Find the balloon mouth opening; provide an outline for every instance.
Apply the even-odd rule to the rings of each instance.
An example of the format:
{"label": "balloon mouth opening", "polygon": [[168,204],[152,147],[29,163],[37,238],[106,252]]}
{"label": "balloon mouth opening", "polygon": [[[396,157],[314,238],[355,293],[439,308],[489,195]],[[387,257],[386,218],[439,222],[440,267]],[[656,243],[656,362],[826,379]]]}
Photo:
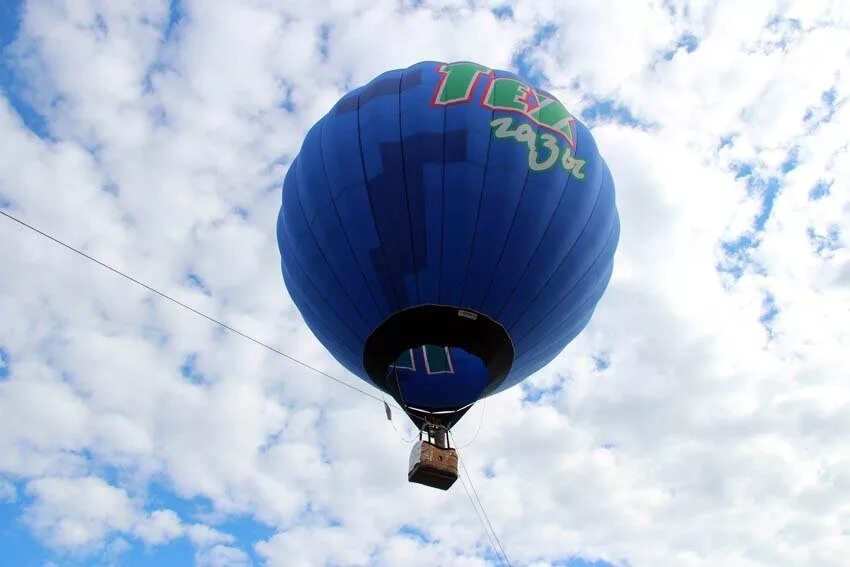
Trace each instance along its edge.
{"label": "balloon mouth opening", "polygon": [[[491,394],[507,377],[514,359],[514,348],[510,337],[502,325],[486,315],[475,310],[453,306],[428,304],[396,312],[379,325],[366,341],[363,357],[364,368],[372,381],[378,388],[391,395],[404,407],[408,404],[404,400],[398,378],[399,372],[416,371],[418,360],[420,372],[423,368],[429,377],[450,375],[462,362],[483,380],[475,398]],[[462,399],[450,407],[422,404],[426,407],[412,406],[423,415],[442,416],[437,421],[451,426],[474,401]]]}

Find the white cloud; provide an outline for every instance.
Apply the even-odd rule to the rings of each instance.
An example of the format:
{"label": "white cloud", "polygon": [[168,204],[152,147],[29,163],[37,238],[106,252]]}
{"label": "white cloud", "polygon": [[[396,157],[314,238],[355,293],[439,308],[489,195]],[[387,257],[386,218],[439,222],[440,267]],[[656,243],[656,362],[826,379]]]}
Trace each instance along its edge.
{"label": "white cloud", "polygon": [[88,409],[83,401],[65,384],[55,379],[49,371],[38,364],[22,361],[19,375],[24,378],[0,382],[0,411],[4,416],[4,426],[0,431],[0,465],[5,472],[24,476],[56,472],[64,474],[80,469],[80,456],[74,453],[85,448],[88,442]]}
{"label": "white cloud", "polygon": [[257,551],[265,558],[270,566],[287,564],[295,566],[335,563],[363,564],[367,563],[369,558],[363,547],[354,544],[352,536],[343,528],[323,528],[303,529],[276,535],[269,541],[257,543]]}
{"label": "white cloud", "polygon": [[200,551],[195,555],[195,565],[198,567],[247,567],[253,564],[251,559],[245,552],[238,548],[221,545],[216,545],[211,548]]}
{"label": "white cloud", "polygon": [[[26,489],[32,501],[24,511],[23,519],[48,547],[60,551],[90,554],[100,551],[106,556],[117,556],[130,548],[131,544],[122,536],[132,536],[148,546],[158,546],[186,536],[196,549],[199,564],[217,565],[229,558],[238,561],[241,555],[226,545],[234,542],[233,536],[201,523],[185,524],[173,510],[161,509],[148,513],[142,510],[140,500],[132,497],[123,489],[111,485],[99,477],[89,476],[74,478],[48,477],[30,481]],[[9,501],[15,501],[14,486],[10,484]]]}
{"label": "white cloud", "polygon": [[52,547],[70,549],[85,548],[101,545],[106,537],[113,531],[126,531],[132,526],[135,515],[134,505],[124,490],[114,487],[97,477],[87,477],[75,479],[54,477],[35,480],[28,483],[27,491],[34,499],[25,512],[25,519],[39,537],[43,538]]}
{"label": "white cloud", "polygon": [[171,510],[156,510],[136,523],[133,532],[139,539],[149,545],[159,545],[184,535],[185,529],[176,513]]}
{"label": "white cloud", "polygon": [[[258,543],[255,549],[270,567],[283,566],[303,567],[329,564],[390,566],[403,564],[422,565],[456,565],[460,567],[482,567],[490,563],[481,558],[438,542],[425,542],[418,538],[403,534],[389,534],[385,539],[373,534],[368,540],[369,546],[365,547],[358,543],[359,535],[354,535],[351,528],[319,526],[298,529],[278,534],[269,540]],[[367,550],[379,543],[376,554],[369,554]]]}
{"label": "white cloud", "polygon": [[[840,2],[649,2],[641,3],[511,2],[513,17],[499,20],[489,10],[502,2],[257,2],[182,2],[185,15],[166,43],[167,1],[118,6],[79,2],[30,2],[11,60],[30,82],[33,106],[45,115],[51,140],[30,134],[5,98],[0,107],[0,200],[29,221],[316,366],[353,381],[307,331],[281,285],[273,230],[282,176],[306,129],[347,89],[383,70],[425,59],[472,59],[503,68],[545,28],[551,31],[525,57],[574,111],[610,98],[651,128],[602,119],[593,132],[617,182],[622,234],[613,281],[590,326],[566,352],[527,383],[548,393],[532,403],[520,387],[490,399],[480,435],[462,454],[493,523],[514,563],[550,564],[577,555],[628,565],[831,565],[848,550],[847,372],[850,264],[845,227],[850,226],[850,106],[848,13]],[[407,454],[375,403],[243,341],[12,225],[1,221],[0,276],[0,346],[14,357],[14,373],[0,382],[0,473],[23,481],[32,500],[24,519],[48,545],[64,550],[119,548],[133,539],[153,547],[185,536],[195,545],[198,564],[249,564],[248,545],[272,565],[339,563],[484,565],[487,544],[460,484],[445,495],[405,482]],[[145,488],[152,483],[211,503],[210,525],[196,524],[165,508],[146,513]],[[246,516],[278,530],[260,542],[243,542],[213,526],[232,515]],[[779,190],[762,230],[753,229],[764,199],[733,171],[742,163],[763,180],[775,177]],[[738,277],[716,272],[729,263],[723,243],[753,236]],[[479,423],[475,410],[458,427],[457,439],[470,439]],[[193,354],[200,384],[183,378],[179,369]],[[93,475],[104,468],[119,472],[114,486]],[[821,180],[829,193],[811,201],[809,192]],[[675,47],[685,33],[694,37],[695,49]],[[202,281],[208,294],[187,284],[190,272]],[[0,499],[15,498],[14,484],[4,483]],[[768,295],[778,311],[764,321]],[[593,356],[609,359],[607,369],[595,368]],[[780,169],[793,151],[794,169]]]}
{"label": "white cloud", "polygon": [[553,25],[557,27],[553,36],[532,52],[531,59],[545,70],[551,83],[565,89],[574,80],[580,81],[587,90],[603,96],[609,95],[647,68],[664,48],[668,47],[677,40],[675,25],[667,13],[663,2],[653,1],[640,3],[621,1],[610,3],[604,11],[583,1],[550,1],[546,2],[520,2],[515,10],[518,19],[529,25]]}
{"label": "white cloud", "polygon": [[186,533],[190,540],[197,546],[203,548],[209,548],[220,544],[233,543],[233,536],[221,532],[204,524],[193,524],[186,528]]}

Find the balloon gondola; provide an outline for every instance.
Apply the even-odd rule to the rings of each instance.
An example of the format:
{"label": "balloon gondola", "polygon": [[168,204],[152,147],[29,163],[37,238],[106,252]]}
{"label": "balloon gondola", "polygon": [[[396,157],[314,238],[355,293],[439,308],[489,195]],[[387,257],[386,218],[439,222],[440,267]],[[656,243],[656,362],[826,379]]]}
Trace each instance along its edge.
{"label": "balloon gondola", "polygon": [[[440,451],[451,451],[446,433],[477,400],[516,385],[552,360],[586,326],[611,277],[619,229],[612,177],[589,131],[552,94],[532,86],[514,74],[469,62],[423,62],[405,69],[389,71],[345,95],[309,131],[284,180],[277,230],[285,285],[308,326],[327,349],[346,369],[394,398],[427,439],[417,445],[419,469],[433,463],[441,475]],[[454,481],[428,482],[445,489]]]}

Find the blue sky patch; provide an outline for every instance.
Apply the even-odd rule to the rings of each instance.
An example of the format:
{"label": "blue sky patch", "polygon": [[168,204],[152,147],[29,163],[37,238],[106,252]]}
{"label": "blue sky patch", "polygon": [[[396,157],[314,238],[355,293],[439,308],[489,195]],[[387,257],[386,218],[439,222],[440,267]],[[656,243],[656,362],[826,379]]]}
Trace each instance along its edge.
{"label": "blue sky patch", "polygon": [[135,542],[128,551],[121,557],[120,565],[130,567],[143,567],[154,565],[168,567],[178,567],[193,564],[195,549],[190,540],[185,537],[180,537],[167,543],[156,546],[147,546],[140,542]]}
{"label": "blue sky patch", "polygon": [[721,242],[721,246],[726,256],[725,260],[720,263],[716,268],[719,272],[731,274],[736,279],[740,278],[743,274],[747,266],[751,264],[750,248],[757,246],[758,241],[750,234],[744,234],[734,240]]}
{"label": "blue sky patch", "polygon": [[[149,548],[142,543],[127,536],[114,537],[108,540],[104,549],[94,551],[89,555],[71,554],[49,549],[36,537],[22,519],[21,513],[32,501],[32,496],[27,496],[22,484],[17,484],[19,499],[14,505],[0,504],[0,550],[2,550],[2,564],[20,567],[42,567],[51,563],[65,567],[86,567],[93,565],[109,564],[110,555],[120,551],[125,544],[115,544],[120,540],[126,542],[126,550],[120,553],[120,566],[131,566],[161,565],[166,567],[187,565],[192,563],[195,550],[187,538],[180,538],[168,544]],[[112,560],[119,559],[113,555]]]}
{"label": "blue sky patch", "polygon": [[396,532],[400,535],[402,535],[418,541],[424,544],[429,544],[434,542],[430,539],[424,531],[419,529],[414,526],[410,525],[404,525]]}
{"label": "blue sky patch", "polygon": [[0,347],[0,379],[6,378],[9,374],[10,370],[10,358],[7,351]]}
{"label": "blue sky patch", "polygon": [[[758,247],[761,241],[762,234],[772,213],[775,201],[782,188],[781,180],[777,177],[772,176],[765,179],[754,172],[754,165],[749,163],[734,163],[731,167],[735,174],[735,179],[745,179],[747,193],[752,197],[757,197],[761,199],[760,209],[753,221],[752,228],[735,239],[722,242],[721,246],[726,256],[725,260],[721,261],[716,268],[720,273],[728,273],[736,279],[740,278],[747,268],[754,268],[759,272],[763,272],[763,268],[755,265],[751,257],[751,249]],[[789,170],[796,166],[797,160],[796,149],[791,149],[782,167]]]}
{"label": "blue sky patch", "polygon": [[593,356],[595,370],[598,372],[604,371],[606,369],[611,366],[610,353],[600,353]]}
{"label": "blue sky patch", "polygon": [[669,16],[673,17],[677,16],[678,12],[678,7],[674,1],[675,0],[662,0],[662,5],[667,12]]}
{"label": "blue sky patch", "polygon": [[838,107],[836,103],[837,95],[836,87],[832,87],[822,93],[818,104],[808,107],[803,117],[805,123],[809,130],[813,130],[822,124],[831,121]]}
{"label": "blue sky patch", "polygon": [[215,525],[215,528],[232,535],[236,538],[236,543],[242,546],[246,550],[253,547],[253,543],[270,539],[278,531],[273,527],[254,520],[251,516],[243,515],[241,516],[230,516],[222,523]]}
{"label": "blue sky patch", "polygon": [[11,106],[20,117],[26,127],[37,136],[44,139],[49,138],[47,124],[44,118],[32,105],[28,98],[30,93],[29,86],[14,62],[14,58],[10,55],[10,48],[17,36],[20,24],[20,17],[23,10],[23,2],[19,0],[11,0],[2,3],[0,7],[0,94],[5,95]]}
{"label": "blue sky patch", "polygon": [[[128,534],[119,534],[107,539],[105,547],[87,554],[70,554],[46,548],[32,533],[30,529],[21,519],[21,512],[32,502],[32,497],[27,496],[22,487],[18,487],[18,495],[23,495],[14,506],[0,504],[0,549],[2,553],[2,564],[26,567],[41,567],[53,562],[64,567],[86,567],[90,565],[110,564],[117,561],[121,566],[140,567],[151,565],[180,567],[193,564],[197,550],[189,538],[184,535],[164,544],[150,546]],[[147,513],[160,509],[168,509],[176,512],[186,526],[201,520],[196,516],[209,513],[211,509],[209,502],[201,497],[189,500],[182,499],[158,485],[151,485]],[[275,533],[274,529],[244,517],[231,517],[226,522],[210,526],[235,538],[234,547],[238,547],[250,557],[254,564],[262,564],[261,558],[253,551],[253,543],[269,538]]]}
{"label": "blue sky patch", "polygon": [[774,294],[767,292],[762,303],[762,314],[759,319],[760,323],[767,329],[771,336],[773,336],[773,332],[771,326],[775,318],[779,314],[779,310],[776,304]]}
{"label": "blue sky patch", "polygon": [[[740,257],[749,248],[758,246],[760,240],[758,234],[763,231],[771,215],[776,198],[781,190],[781,183],[779,178],[772,176],[766,179],[759,176],[753,172],[754,168],[752,164],[746,163],[736,163],[731,166],[736,175],[736,179],[746,178],[747,193],[751,196],[761,198],[761,204],[760,209],[753,222],[752,229],[734,240],[724,242],[722,246],[727,255]],[[796,153],[792,150],[784,163],[784,167],[792,168],[796,166]]]}
{"label": "blue sky patch", "polygon": [[734,142],[737,135],[733,134],[729,134],[721,138],[720,142],[717,147],[718,151],[724,148],[732,146]]}
{"label": "blue sky patch", "polygon": [[635,117],[627,106],[612,100],[597,100],[583,110],[581,114],[583,120],[590,126],[602,123],[616,123],[633,127],[650,127],[650,124],[642,122]]}
{"label": "blue sky patch", "polygon": [[23,6],[22,2],[18,0],[9,0],[0,4],[0,49],[5,49],[14,39],[19,28],[20,18]]}
{"label": "blue sky patch", "polygon": [[547,388],[537,388],[529,384],[523,383],[521,386],[523,390],[523,402],[535,404],[540,402],[545,397],[555,397],[562,389],[562,384],[560,383]]}
{"label": "blue sky patch", "polygon": [[764,230],[765,225],[771,214],[777,196],[780,190],[780,181],[775,177],[771,177],[765,182],[755,180],[754,185],[759,191],[762,197],[762,204],[760,213],[755,220],[754,227],[756,231],[760,231]]}
{"label": "blue sky patch", "polygon": [[577,557],[573,557],[562,561],[557,561],[553,563],[553,567],[614,567],[614,565],[601,560],[594,560]]}
{"label": "blue sky patch", "polygon": [[809,200],[818,200],[825,197],[830,194],[830,190],[832,186],[832,182],[827,182],[823,180],[820,180],[810,189],[809,194]]}
{"label": "blue sky patch", "polygon": [[841,233],[838,226],[834,225],[827,230],[826,234],[820,234],[812,227],[807,228],[807,233],[811,245],[817,254],[821,254],[834,251],[838,249],[842,246],[840,240]]}
{"label": "blue sky patch", "polygon": [[684,48],[687,53],[691,53],[696,50],[699,45],[699,39],[694,35],[690,33],[686,33],[682,35],[677,44],[677,47]]}
{"label": "blue sky patch", "polygon": [[320,25],[318,50],[322,61],[325,62],[329,59],[329,49],[331,30],[331,25],[327,23]]}
{"label": "blue sky patch", "polygon": [[209,296],[212,294],[210,289],[201,277],[201,276],[193,272],[188,272],[185,279],[187,285],[192,288],[199,290],[206,295]]}
{"label": "blue sky patch", "polygon": [[699,47],[699,38],[689,32],[685,32],[678,40],[674,46],[663,54],[663,59],[670,61],[680,50],[684,50],[687,53],[692,53]]}
{"label": "blue sky patch", "polygon": [[170,40],[176,31],[184,20],[185,16],[181,0],[171,0],[169,4],[169,16],[164,35],[166,41]]}
{"label": "blue sky patch", "polygon": [[778,39],[772,39],[763,43],[763,48],[769,50],[786,49],[792,41],[798,38],[802,29],[801,20],[794,18],[786,18],[776,14],[768,23],[767,29],[779,34]]}
{"label": "blue sky patch", "polygon": [[283,89],[284,90],[282,98],[279,105],[280,108],[288,112],[293,112],[296,110],[294,101],[292,97],[293,87],[289,85],[284,82]]}
{"label": "blue sky patch", "polygon": [[198,357],[197,353],[189,354],[180,368],[181,375],[186,379],[194,384],[204,384],[205,382],[204,374],[198,369],[197,364]]}
{"label": "blue sky patch", "polygon": [[189,523],[196,522],[200,516],[208,515],[212,510],[212,504],[208,499],[198,496],[191,498],[184,498],[179,496],[160,483],[151,483],[148,488],[148,506],[150,510],[163,509],[169,509],[175,512],[184,522]]}
{"label": "blue sky patch", "polygon": [[781,165],[781,170],[783,174],[787,173],[791,171],[796,168],[799,162],[799,148],[795,146],[789,150],[785,160]]}
{"label": "blue sky patch", "polygon": [[109,182],[104,185],[101,190],[104,192],[113,196],[118,196],[120,192],[120,188],[117,184],[113,182]]}
{"label": "blue sky patch", "polygon": [[543,73],[537,66],[533,58],[534,52],[550,39],[554,37],[558,30],[558,26],[550,22],[539,27],[530,41],[518,50],[514,55],[512,62],[512,66],[517,69],[517,74],[524,79],[536,87],[540,88],[544,88],[548,85],[548,80]]}
{"label": "blue sky patch", "polygon": [[[149,501],[148,510],[167,509],[176,513],[184,524],[204,523],[224,533],[232,535],[235,539],[233,546],[238,547],[250,557],[255,564],[263,564],[254,552],[253,543],[268,539],[277,531],[273,528],[255,521],[249,515],[229,516],[222,522],[208,522],[208,518],[215,515],[213,504],[209,499],[198,496],[191,498],[182,498],[161,484],[152,484],[149,489],[148,497]],[[181,537],[165,545],[151,549],[139,551],[139,557],[148,559],[147,563],[140,561],[138,565],[159,564],[160,557],[175,561],[167,564],[180,565],[191,564],[194,549],[187,537]]]}
{"label": "blue sky patch", "polygon": [[735,179],[739,179],[751,175],[753,171],[753,165],[749,163],[736,162],[731,165],[732,170],[735,172]]}
{"label": "blue sky patch", "polygon": [[[40,542],[33,536],[29,528],[23,524],[20,517],[21,503],[19,502],[12,505],[0,503],[0,550],[2,550],[2,560],[4,565],[13,565],[23,567],[40,567],[46,564],[48,560],[53,559],[53,554],[42,546]],[[23,490],[18,490],[18,494],[23,494]]]}
{"label": "blue sky patch", "polygon": [[512,19],[514,15],[513,8],[507,5],[503,5],[492,8],[491,11],[496,18],[500,20]]}

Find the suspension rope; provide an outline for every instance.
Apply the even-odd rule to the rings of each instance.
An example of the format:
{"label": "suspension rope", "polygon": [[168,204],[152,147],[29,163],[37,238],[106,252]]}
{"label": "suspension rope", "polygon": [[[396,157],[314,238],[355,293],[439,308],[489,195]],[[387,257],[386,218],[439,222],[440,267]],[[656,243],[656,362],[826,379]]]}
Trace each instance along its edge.
{"label": "suspension rope", "polygon": [[[465,444],[455,447],[457,450],[462,449],[470,446],[477,438],[481,430],[487,405],[487,398],[485,398],[482,403],[482,407],[480,416],[478,424],[475,432],[471,439],[468,440]],[[452,435],[453,439],[455,437],[453,433]]]}
{"label": "suspension rope", "polygon": [[[409,439],[402,435],[396,427],[391,413],[388,418],[392,427],[396,434],[404,443],[409,444],[415,442],[416,438],[415,436]],[[399,392],[399,396],[401,398],[402,405],[404,405],[403,397],[399,386],[397,370],[393,364],[388,369],[384,379],[384,383],[388,383],[387,379],[392,371],[395,375],[397,388]],[[384,393],[382,390],[381,395],[382,400],[385,400]],[[421,436],[421,429],[420,431],[420,438]]]}

